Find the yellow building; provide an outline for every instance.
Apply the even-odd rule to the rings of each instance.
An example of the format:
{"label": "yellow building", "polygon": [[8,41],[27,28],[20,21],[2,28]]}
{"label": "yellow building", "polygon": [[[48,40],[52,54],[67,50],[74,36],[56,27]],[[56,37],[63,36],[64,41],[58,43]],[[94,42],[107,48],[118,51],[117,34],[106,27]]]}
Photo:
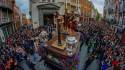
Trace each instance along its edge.
{"label": "yellow building", "polygon": [[88,0],[80,0],[80,9],[82,14],[82,18],[84,21],[88,21],[92,19],[93,12],[94,8],[94,6],[92,2]]}
{"label": "yellow building", "polygon": [[91,15],[92,10],[93,6],[92,8],[92,3],[90,1],[86,0],[80,0],[80,5],[81,5],[80,9],[81,7],[81,12],[82,12],[84,16],[90,17]]}
{"label": "yellow building", "polygon": [[69,13],[75,12],[77,10],[78,6],[78,0],[66,0],[65,4],[66,3],[65,7],[66,5],[66,11]]}
{"label": "yellow building", "polygon": [[91,1],[87,0],[66,0],[65,4],[66,3],[65,7],[66,5],[65,9],[66,7],[66,12],[71,13],[77,12],[79,7],[80,10],[80,14],[81,14],[81,12],[85,19],[88,18],[86,19],[92,18],[92,12],[94,8],[94,6]]}

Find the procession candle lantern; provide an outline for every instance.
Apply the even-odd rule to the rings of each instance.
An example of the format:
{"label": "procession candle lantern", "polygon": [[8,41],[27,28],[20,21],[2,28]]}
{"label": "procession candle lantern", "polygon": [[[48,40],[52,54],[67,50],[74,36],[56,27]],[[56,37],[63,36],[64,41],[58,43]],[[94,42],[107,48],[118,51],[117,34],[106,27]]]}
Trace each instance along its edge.
{"label": "procession candle lantern", "polygon": [[76,37],[72,36],[70,36],[66,38],[66,46],[67,54],[70,56],[72,56],[73,52],[73,49],[77,47],[77,41]]}

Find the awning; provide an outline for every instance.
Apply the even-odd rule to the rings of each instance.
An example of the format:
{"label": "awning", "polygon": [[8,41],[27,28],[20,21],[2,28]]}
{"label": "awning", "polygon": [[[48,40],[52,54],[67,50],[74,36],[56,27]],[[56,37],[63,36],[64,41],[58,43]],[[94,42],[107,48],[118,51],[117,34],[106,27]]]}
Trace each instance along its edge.
{"label": "awning", "polygon": [[38,5],[39,10],[40,9],[53,9],[57,10],[61,8],[60,7],[58,4],[50,3],[48,4],[46,4]]}

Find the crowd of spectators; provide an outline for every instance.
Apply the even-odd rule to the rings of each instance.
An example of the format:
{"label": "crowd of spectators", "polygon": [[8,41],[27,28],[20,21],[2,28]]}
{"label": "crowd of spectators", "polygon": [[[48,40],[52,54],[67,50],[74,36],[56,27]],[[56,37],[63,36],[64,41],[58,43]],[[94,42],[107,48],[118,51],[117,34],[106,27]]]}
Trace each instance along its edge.
{"label": "crowd of spectators", "polygon": [[86,62],[84,70],[86,70],[89,65],[91,64],[94,59],[98,59],[99,60],[98,64],[99,62],[99,70],[124,70],[125,68],[125,50],[124,46],[121,46],[120,40],[116,35],[116,33],[113,27],[111,27],[105,23],[103,22],[99,23],[94,21],[89,21],[91,22],[84,23],[86,22],[82,23],[81,28],[79,31],[81,34],[81,41],[83,45],[85,43],[88,47],[87,52],[88,50],[88,56],[90,56]]}
{"label": "crowd of spectators", "polygon": [[[24,26],[20,28],[20,30],[14,33],[7,38],[4,46],[2,45],[0,45],[0,70],[24,70],[22,69],[21,69],[20,62],[24,60],[27,60],[29,56],[29,55],[33,55],[36,51],[35,46],[35,41],[36,41],[35,37],[38,37],[41,32],[43,29],[44,28],[45,30],[45,27],[40,27],[36,29],[27,28],[27,26]],[[51,30],[47,28],[46,28],[46,32],[47,30],[48,29],[48,31]]]}

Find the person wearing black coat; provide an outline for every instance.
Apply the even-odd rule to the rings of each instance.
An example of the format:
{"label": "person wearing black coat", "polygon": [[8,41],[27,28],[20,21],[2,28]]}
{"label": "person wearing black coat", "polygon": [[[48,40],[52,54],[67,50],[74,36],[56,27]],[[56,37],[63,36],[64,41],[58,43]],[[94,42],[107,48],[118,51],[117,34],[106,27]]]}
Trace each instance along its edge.
{"label": "person wearing black coat", "polygon": [[88,58],[88,59],[85,63],[84,69],[82,70],[87,70],[88,66],[93,62],[95,58],[95,54],[91,54]]}

